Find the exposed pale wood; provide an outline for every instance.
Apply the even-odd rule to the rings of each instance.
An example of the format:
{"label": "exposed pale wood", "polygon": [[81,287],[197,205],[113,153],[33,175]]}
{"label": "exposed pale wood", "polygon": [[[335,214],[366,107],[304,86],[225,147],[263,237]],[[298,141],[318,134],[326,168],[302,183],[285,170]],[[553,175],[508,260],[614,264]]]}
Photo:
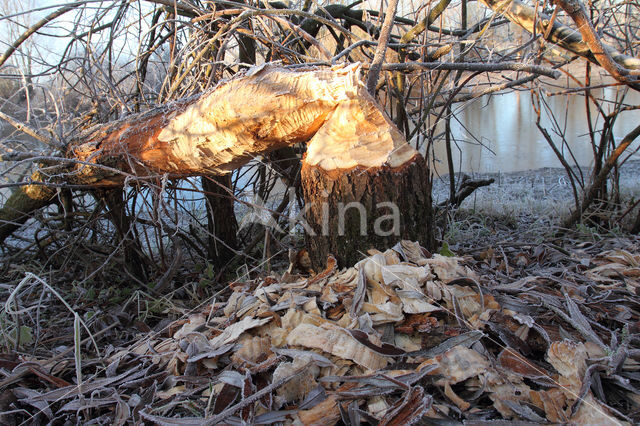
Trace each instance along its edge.
{"label": "exposed pale wood", "polygon": [[357,96],[340,103],[326,118],[326,122],[315,134],[308,145],[304,163],[310,166],[317,166],[326,171],[351,169],[356,167],[373,168],[387,165],[391,167],[398,167],[405,163],[417,154],[416,150],[406,142],[403,135],[387,117],[374,100],[363,87],[357,87]]}
{"label": "exposed pale wood", "polygon": [[[199,96],[172,104],[147,113],[86,131],[78,138],[82,143],[72,145],[71,157],[132,172],[138,177],[156,173],[167,173],[173,176],[182,176],[206,174],[225,174],[241,166],[257,156],[288,145],[309,140],[321,126],[337,105],[356,96],[358,84],[357,68],[353,66],[344,68],[295,71],[269,65],[251,68],[244,76],[230,80]],[[77,167],[82,173],[76,178],[79,182],[97,184],[114,184],[124,179],[89,167]]]}
{"label": "exposed pale wood", "polygon": [[[406,143],[403,135],[379,108],[365,90],[361,90],[358,98],[340,104],[328,118],[324,125],[309,142],[301,173],[306,209],[305,219],[312,231],[306,236],[314,269],[322,269],[329,254],[335,255],[342,266],[352,264],[363,258],[364,252],[373,247],[391,246],[401,239],[418,240],[430,249],[433,245],[431,187],[431,177],[424,158],[412,147]],[[400,214],[396,223],[392,220],[393,208]],[[395,224],[397,231],[389,232]],[[376,221],[380,221],[381,226],[376,227]]]}

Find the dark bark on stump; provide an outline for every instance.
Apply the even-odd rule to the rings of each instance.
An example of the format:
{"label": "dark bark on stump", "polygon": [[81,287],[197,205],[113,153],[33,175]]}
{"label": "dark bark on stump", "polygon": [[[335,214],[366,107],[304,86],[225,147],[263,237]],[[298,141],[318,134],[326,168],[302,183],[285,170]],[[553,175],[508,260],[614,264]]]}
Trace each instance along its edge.
{"label": "dark bark on stump", "polygon": [[[302,183],[306,205],[306,221],[313,232],[306,235],[314,270],[322,270],[329,253],[336,257],[340,266],[351,265],[362,259],[369,248],[387,249],[402,239],[416,240],[429,249],[434,247],[431,193],[431,177],[423,156],[417,155],[399,167],[393,168],[386,166],[372,169],[360,168],[326,171],[318,167],[302,163]],[[394,221],[390,219],[394,209],[382,203],[391,203],[397,207],[399,221],[393,230]],[[360,212],[365,212],[364,228],[362,226]]]}
{"label": "dark bark on stump", "polygon": [[0,213],[0,242],[2,242],[15,231],[21,227],[32,215],[37,210],[50,204],[52,202],[47,198],[32,198],[21,187],[12,193],[4,207]]}

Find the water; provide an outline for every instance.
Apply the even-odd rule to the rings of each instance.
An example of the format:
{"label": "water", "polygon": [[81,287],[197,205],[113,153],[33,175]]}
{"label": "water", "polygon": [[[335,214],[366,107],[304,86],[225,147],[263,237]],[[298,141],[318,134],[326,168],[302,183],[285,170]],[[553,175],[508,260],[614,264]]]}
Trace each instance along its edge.
{"label": "water", "polygon": [[[454,163],[456,170],[485,173],[522,171],[547,167],[562,167],[560,162],[536,126],[536,114],[531,101],[532,94],[528,91],[519,91],[483,97],[453,107],[454,117],[451,122],[452,134],[457,143],[453,148]],[[584,97],[579,92],[572,95],[558,95],[544,98],[555,115],[558,125],[565,133],[568,145],[580,166],[590,166],[594,160],[588,130]],[[623,112],[618,118],[614,127],[615,138],[618,142],[630,131],[640,123],[640,110]],[[443,174],[448,173],[444,140],[443,134],[435,143],[436,172]],[[623,95],[624,89],[617,87],[608,87],[591,91],[596,98],[613,101]],[[568,154],[567,145],[562,149],[562,138],[553,132],[554,126],[552,120],[543,110],[541,123],[552,136],[558,148]],[[629,90],[624,100],[627,105],[640,105],[640,93]],[[601,130],[603,121],[597,114],[592,104],[592,118],[595,129]],[[442,134],[445,126],[443,122],[438,124],[435,134]],[[609,101],[603,109],[608,113],[614,108]],[[627,151],[640,147],[640,141],[636,141]],[[548,87],[547,92],[551,93],[563,90]],[[596,134],[597,143],[600,137]]]}

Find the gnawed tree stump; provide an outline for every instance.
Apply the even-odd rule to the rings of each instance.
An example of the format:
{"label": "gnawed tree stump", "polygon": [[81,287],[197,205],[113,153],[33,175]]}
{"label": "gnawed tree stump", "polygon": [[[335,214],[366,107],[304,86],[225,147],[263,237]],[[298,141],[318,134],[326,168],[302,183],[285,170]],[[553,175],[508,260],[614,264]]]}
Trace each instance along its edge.
{"label": "gnawed tree stump", "polygon": [[[366,237],[361,237],[353,226],[361,222],[349,213],[344,218],[345,235],[326,235],[310,242],[314,258],[320,260],[330,252],[346,263],[371,246],[385,246],[390,239],[413,238],[431,246],[431,219],[430,176],[424,160],[405,140],[364,87],[357,66],[322,69],[291,70],[271,65],[264,65],[249,69],[244,75],[222,83],[208,92],[117,121],[87,129],[76,136],[67,147],[64,162],[32,177],[36,181],[81,185],[92,188],[121,186],[126,180],[164,176],[174,178],[198,175],[224,175],[245,164],[255,157],[296,143],[310,141],[303,169],[303,186],[309,214],[308,219],[311,228],[326,227],[317,209],[325,200],[330,213],[349,202],[360,202],[367,215]],[[26,185],[14,193],[0,211],[0,217],[10,211],[11,222],[0,224],[0,242],[27,219],[29,213],[52,202],[55,197],[55,189],[37,185]],[[380,217],[394,213],[393,205],[401,212],[399,221],[375,221]]]}
{"label": "gnawed tree stump", "polygon": [[359,167],[348,170],[326,171],[319,167],[303,163],[302,176],[306,207],[306,220],[312,232],[307,231],[307,240],[312,263],[317,270],[323,267],[329,254],[337,255],[340,266],[350,265],[366,257],[369,248],[390,246],[402,239],[418,240],[426,247],[433,247],[433,242],[430,177],[424,158],[419,154],[397,167],[384,166],[369,170]]}
{"label": "gnawed tree stump", "polygon": [[425,159],[406,142],[403,135],[381,110],[364,87],[360,87],[355,99],[342,103],[331,113],[326,122],[309,142],[301,173],[305,202],[305,219],[308,225],[307,239],[314,268],[321,268],[329,254],[336,255],[341,266],[350,265],[365,257],[368,248],[391,246],[401,239],[418,240],[427,247],[433,247],[431,177]]}

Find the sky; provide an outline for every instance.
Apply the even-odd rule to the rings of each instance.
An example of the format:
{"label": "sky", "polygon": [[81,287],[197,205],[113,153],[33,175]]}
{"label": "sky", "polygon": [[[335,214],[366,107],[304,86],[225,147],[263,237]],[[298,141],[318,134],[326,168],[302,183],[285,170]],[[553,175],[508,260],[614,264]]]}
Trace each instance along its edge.
{"label": "sky", "polygon": [[[46,66],[37,62],[56,63],[71,41],[73,33],[80,34],[86,31],[89,27],[76,27],[75,22],[79,20],[85,24],[89,24],[98,11],[103,11],[107,6],[120,3],[120,0],[92,0],[85,6],[76,10],[72,10],[57,18],[33,36],[20,47],[20,54],[14,54],[10,61],[14,65],[18,64],[25,70],[25,54],[29,54],[35,59],[32,63],[32,73],[44,72]],[[29,26],[67,4],[74,3],[74,0],[0,0],[0,10],[2,14],[0,21],[0,49],[3,53],[13,41]],[[114,51],[120,54],[119,62],[127,62],[132,60],[137,52],[138,44],[137,37],[118,37],[114,42]],[[143,12],[151,10],[152,6],[145,2],[132,1],[127,25],[134,25],[130,28],[137,32],[139,27],[136,23],[139,17],[138,10]],[[104,44],[107,39],[108,30],[94,36],[92,41],[99,46]],[[95,26],[110,22],[115,15],[115,10],[106,13]],[[21,15],[4,17],[17,12],[25,12]],[[143,32],[149,28],[143,24]]]}

